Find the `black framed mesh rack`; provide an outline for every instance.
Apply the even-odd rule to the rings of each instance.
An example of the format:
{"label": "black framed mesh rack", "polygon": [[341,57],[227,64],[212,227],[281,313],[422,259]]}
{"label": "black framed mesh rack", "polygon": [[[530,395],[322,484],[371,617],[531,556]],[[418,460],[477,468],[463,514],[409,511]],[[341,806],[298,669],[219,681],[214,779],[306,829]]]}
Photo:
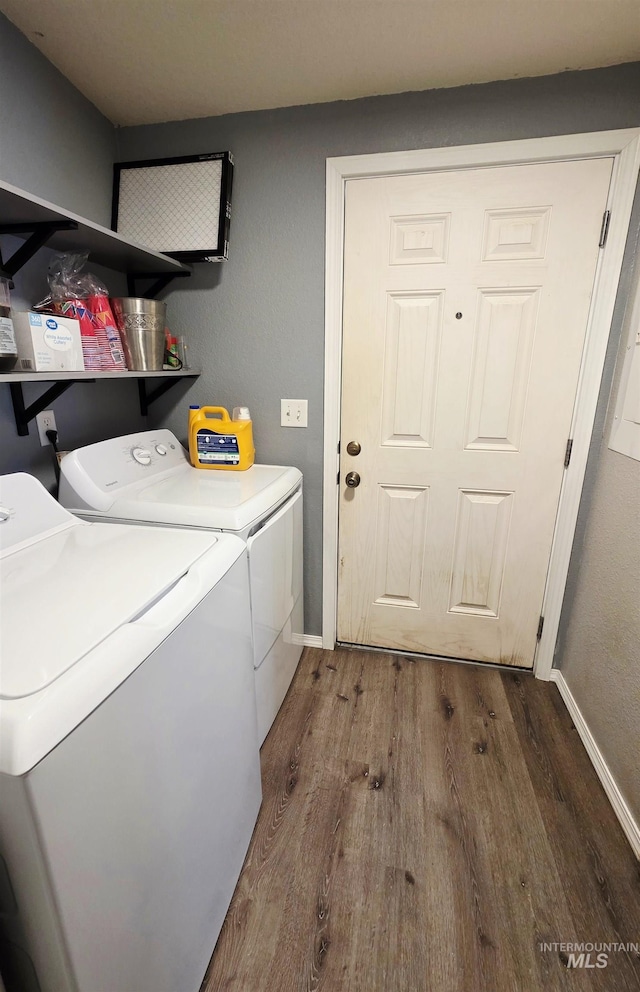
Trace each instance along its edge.
{"label": "black framed mesh rack", "polygon": [[184,262],[219,261],[228,258],[233,168],[233,157],[229,151],[215,153],[119,163],[114,164],[114,182],[112,212],[112,229],[126,238]]}

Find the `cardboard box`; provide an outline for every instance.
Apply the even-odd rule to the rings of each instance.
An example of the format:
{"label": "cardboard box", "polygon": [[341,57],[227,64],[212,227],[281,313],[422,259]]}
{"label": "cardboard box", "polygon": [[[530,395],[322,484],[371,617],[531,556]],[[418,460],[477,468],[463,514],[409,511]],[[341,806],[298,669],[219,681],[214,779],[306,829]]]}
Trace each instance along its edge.
{"label": "cardboard box", "polygon": [[52,372],[85,371],[79,320],[57,315],[33,312],[13,312],[12,316],[18,351],[18,361],[14,371],[33,371]]}

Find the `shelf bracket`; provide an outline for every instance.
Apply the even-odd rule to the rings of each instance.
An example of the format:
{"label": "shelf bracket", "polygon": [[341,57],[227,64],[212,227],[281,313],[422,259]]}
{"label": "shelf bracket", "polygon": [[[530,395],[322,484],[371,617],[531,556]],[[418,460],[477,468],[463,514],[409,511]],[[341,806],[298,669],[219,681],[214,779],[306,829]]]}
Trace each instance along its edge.
{"label": "shelf bracket", "polygon": [[6,279],[9,283],[9,288],[13,291],[14,285],[10,273],[4,269],[4,265],[2,257],[2,252],[0,248],[0,278]]}
{"label": "shelf bracket", "polygon": [[167,372],[167,378],[154,388],[147,392],[144,379],[137,379],[140,405],[140,411],[142,416],[147,416],[149,407],[153,403],[172,388],[178,381],[184,381],[185,376],[173,378],[171,376],[171,372]]}
{"label": "shelf bracket", "polygon": [[[191,270],[187,271],[179,271],[167,273],[128,273],[127,278],[128,294],[133,297],[140,297],[148,299],[155,299],[159,293],[163,291],[175,278],[182,278],[191,276]],[[155,280],[152,284],[144,293],[140,294],[137,284],[140,280]]]}
{"label": "shelf bracket", "polygon": [[[76,378],[57,381],[33,402],[29,406],[25,406],[22,381],[14,382],[9,382],[17,432],[19,436],[29,436],[29,423],[41,412],[54,402],[72,386],[78,383],[96,383],[96,378]],[[150,405],[167,392],[178,382],[193,377],[197,377],[199,372],[195,371],[177,376],[172,375],[171,371],[167,370],[166,377],[161,383],[147,393],[144,378],[137,379],[141,415],[146,416]],[[135,372],[128,372],[129,377],[134,377]]]}
{"label": "shelf bracket", "polygon": [[78,380],[58,381],[27,407],[25,406],[22,382],[10,383],[10,388],[18,436],[27,436],[29,432],[29,423],[59,397]]}
{"label": "shelf bracket", "polygon": [[44,246],[53,234],[62,230],[77,230],[78,224],[74,221],[53,221],[37,223],[32,222],[0,224],[0,234],[15,235],[31,234],[8,260],[4,261],[2,267],[5,273],[12,277],[29,261],[40,248]]}

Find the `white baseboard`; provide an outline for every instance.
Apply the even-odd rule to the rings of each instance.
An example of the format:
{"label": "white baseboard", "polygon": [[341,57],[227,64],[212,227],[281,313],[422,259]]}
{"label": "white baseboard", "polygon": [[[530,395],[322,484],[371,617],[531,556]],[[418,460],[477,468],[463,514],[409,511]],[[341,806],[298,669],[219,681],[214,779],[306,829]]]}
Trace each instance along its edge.
{"label": "white baseboard", "polygon": [[323,648],[323,640],[321,636],[317,635],[313,635],[305,634],[303,637],[303,645],[316,648]]}
{"label": "white baseboard", "polygon": [[562,698],[567,708],[589,757],[625,834],[636,856],[640,861],[640,826],[635,820],[574,698],[561,671],[553,668],[550,673],[550,680],[556,683]]}
{"label": "white baseboard", "polygon": [[293,634],[293,643],[316,648],[322,648],[323,646],[322,636],[305,634]]}

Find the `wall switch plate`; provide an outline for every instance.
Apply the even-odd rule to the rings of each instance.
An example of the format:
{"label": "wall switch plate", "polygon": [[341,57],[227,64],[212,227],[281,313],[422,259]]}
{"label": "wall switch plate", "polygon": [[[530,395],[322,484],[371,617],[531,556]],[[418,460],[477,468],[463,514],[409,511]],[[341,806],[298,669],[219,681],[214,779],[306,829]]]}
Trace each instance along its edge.
{"label": "wall switch plate", "polygon": [[50,442],[46,435],[46,430],[57,430],[54,412],[48,409],[47,411],[43,411],[36,415],[36,420],[41,446],[46,446],[50,444]]}
{"label": "wall switch plate", "polygon": [[305,399],[281,399],[281,426],[288,427],[308,427],[308,401]]}

